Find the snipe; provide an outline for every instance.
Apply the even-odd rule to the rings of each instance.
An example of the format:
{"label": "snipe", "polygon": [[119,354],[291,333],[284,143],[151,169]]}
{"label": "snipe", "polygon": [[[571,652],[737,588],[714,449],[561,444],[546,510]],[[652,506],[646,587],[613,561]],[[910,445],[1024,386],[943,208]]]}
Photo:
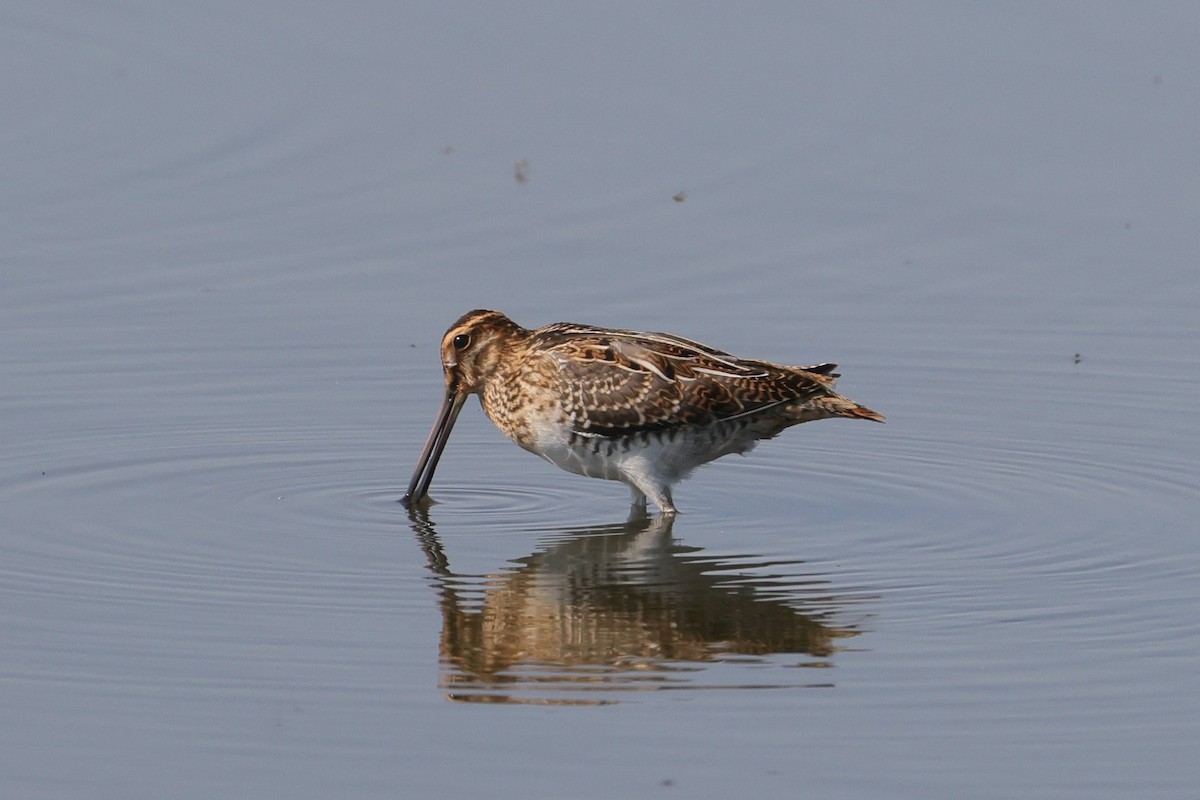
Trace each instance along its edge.
{"label": "snipe", "polygon": [[676,512],[670,488],[701,465],[727,454],[748,452],[759,440],[771,438],[792,425],[823,418],[846,417],[883,422],[883,416],[834,392],[835,363],[796,367],[737,357],[679,336],[558,323],[533,330],[522,328],[497,310],[474,310],[454,322],[441,341],[446,390],[442,404],[403,501],[411,505],[423,500],[462,404],[470,394],[479,394],[485,414],[515,443],[569,472],[626,483],[632,490],[634,505],[644,505],[647,497],[668,514]]}

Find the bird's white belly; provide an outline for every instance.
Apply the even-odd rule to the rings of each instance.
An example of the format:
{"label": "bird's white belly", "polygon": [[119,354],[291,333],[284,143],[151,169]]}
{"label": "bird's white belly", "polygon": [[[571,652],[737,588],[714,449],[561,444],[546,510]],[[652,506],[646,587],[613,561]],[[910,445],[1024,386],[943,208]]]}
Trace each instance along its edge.
{"label": "bird's white belly", "polygon": [[611,480],[622,480],[624,476],[621,467],[626,465],[631,455],[630,451],[620,451],[605,446],[605,442],[594,443],[586,438],[575,435],[561,435],[556,432],[554,435],[542,437],[526,448],[564,470],[589,477]]}
{"label": "bird's white belly", "polygon": [[648,476],[653,482],[669,484],[685,478],[697,467],[720,456],[733,452],[748,452],[756,443],[752,438],[716,441],[704,431],[681,431],[672,436],[638,434],[618,439],[570,432],[558,427],[549,427],[538,431],[538,437],[524,447],[564,470],[589,477],[630,482],[637,476]]}

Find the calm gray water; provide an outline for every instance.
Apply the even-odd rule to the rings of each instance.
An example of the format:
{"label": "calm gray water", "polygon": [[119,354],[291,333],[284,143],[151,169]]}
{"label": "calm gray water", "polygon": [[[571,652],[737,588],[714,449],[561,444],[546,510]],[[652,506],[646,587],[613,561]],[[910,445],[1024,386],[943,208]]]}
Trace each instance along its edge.
{"label": "calm gray water", "polygon": [[[1194,797],[1200,777],[1200,402],[1200,10],[1193,4],[760,6],[503,4],[90,4],[14,1],[0,10],[0,646],[0,796],[25,798],[628,797],[1029,798]],[[497,307],[527,326],[561,320],[678,332],[739,354],[793,363],[839,361],[845,394],[888,415],[886,427],[837,420],[797,427],[748,456],[713,463],[676,490],[679,518],[629,520],[626,488],[562,473],[508,443],[471,403],[436,475],[429,515],[411,518],[397,502],[439,403],[438,339],[461,312]]]}

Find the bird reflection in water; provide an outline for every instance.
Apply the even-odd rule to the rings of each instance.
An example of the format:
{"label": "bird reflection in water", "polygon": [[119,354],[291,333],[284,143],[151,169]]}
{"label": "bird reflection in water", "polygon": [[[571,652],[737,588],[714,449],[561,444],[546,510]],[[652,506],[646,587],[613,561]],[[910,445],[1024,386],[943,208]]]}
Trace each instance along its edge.
{"label": "bird reflection in water", "polygon": [[[753,556],[710,557],[672,537],[673,516],[635,516],[625,523],[555,532],[542,549],[490,575],[455,574],[433,523],[423,511],[411,511],[412,526],[426,556],[443,615],[440,647],[443,690],[455,701],[561,704],[605,704],[622,691],[721,688],[802,688],[833,685],[830,681],[780,680],[746,682],[746,673],[714,680],[717,664],[774,664],[778,666],[829,667],[841,640],[858,634],[855,624],[839,621],[862,595],[834,595],[826,578],[798,573],[799,561],[769,561]],[[770,657],[796,653],[809,658],[786,665]],[[771,678],[785,674],[771,669]]]}

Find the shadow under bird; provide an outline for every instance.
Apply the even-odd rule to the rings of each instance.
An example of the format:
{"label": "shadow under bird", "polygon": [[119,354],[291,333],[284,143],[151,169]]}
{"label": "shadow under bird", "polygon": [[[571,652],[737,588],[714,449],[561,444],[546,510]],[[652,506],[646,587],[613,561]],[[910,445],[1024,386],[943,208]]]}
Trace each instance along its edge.
{"label": "shadow under bird", "polygon": [[501,431],[521,447],[572,473],[626,483],[631,488],[634,505],[644,507],[648,497],[666,514],[676,513],[670,488],[701,465],[727,454],[749,452],[759,440],[771,438],[792,425],[837,416],[883,422],[883,416],[834,392],[835,363],[796,367],[737,357],[676,335],[557,323],[531,330],[523,328],[498,311],[477,309],[464,315],[449,328],[440,343],[446,394],[402,502],[411,506],[423,501],[458,414],[469,394],[478,394],[485,413]]}

